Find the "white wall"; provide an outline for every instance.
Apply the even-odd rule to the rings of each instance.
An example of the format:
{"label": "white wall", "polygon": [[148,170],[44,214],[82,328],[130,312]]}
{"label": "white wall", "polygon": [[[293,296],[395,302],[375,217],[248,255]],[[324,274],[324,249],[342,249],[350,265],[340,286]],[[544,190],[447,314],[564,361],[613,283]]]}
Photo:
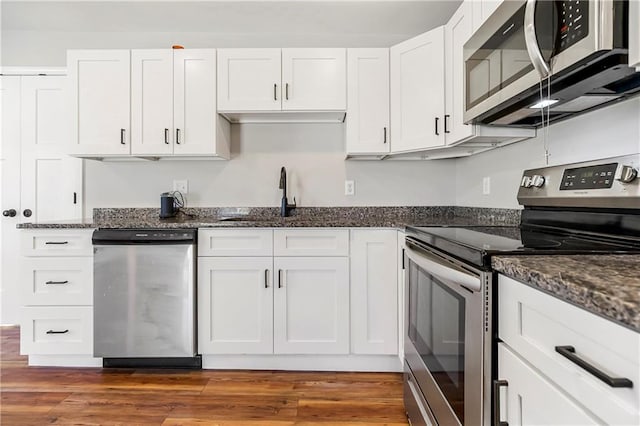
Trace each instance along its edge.
{"label": "white wall", "polygon": [[[344,130],[342,124],[254,124],[232,126],[232,161],[100,162],[85,159],[85,213],[89,218],[94,207],[158,207],[160,193],[172,189],[173,179],[189,179],[188,206],[280,206],[281,194],[278,186],[281,165],[288,170],[290,202],[295,195],[299,206],[434,205],[453,205],[455,201],[455,160],[429,161],[344,161]],[[355,196],[344,196],[344,179],[355,180]]]}
{"label": "white wall", "polygon": [[[572,162],[585,161],[640,152],[640,97],[627,101],[552,125],[548,130],[549,164],[554,165]],[[516,197],[523,170],[544,166],[545,162],[543,133],[540,129],[536,138],[456,161],[456,205],[479,207],[519,208]],[[482,177],[491,177],[491,195],[482,195]]]}

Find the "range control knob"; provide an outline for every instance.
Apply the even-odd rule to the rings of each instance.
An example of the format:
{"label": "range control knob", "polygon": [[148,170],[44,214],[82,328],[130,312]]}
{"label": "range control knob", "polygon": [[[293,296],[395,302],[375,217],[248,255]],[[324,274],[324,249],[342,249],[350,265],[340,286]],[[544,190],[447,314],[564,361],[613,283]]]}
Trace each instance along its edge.
{"label": "range control knob", "polygon": [[545,183],[545,179],[543,176],[539,175],[534,175],[531,179],[531,183],[534,187],[541,188]]}
{"label": "range control knob", "polygon": [[616,176],[616,180],[617,180],[624,183],[629,183],[633,181],[637,178],[638,174],[637,170],[630,166],[622,166],[619,170],[618,174]]}
{"label": "range control knob", "polygon": [[533,185],[531,177],[525,175],[522,179],[521,184],[520,186],[524,188],[529,188]]}

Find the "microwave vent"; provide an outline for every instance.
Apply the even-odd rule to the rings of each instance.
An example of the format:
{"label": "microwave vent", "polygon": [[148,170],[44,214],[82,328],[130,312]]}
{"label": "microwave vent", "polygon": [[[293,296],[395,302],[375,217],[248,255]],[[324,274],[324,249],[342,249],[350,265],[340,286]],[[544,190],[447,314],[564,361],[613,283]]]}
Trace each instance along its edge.
{"label": "microwave vent", "polygon": [[620,95],[584,95],[567,102],[551,107],[552,112],[580,112],[614,100],[620,97]]}

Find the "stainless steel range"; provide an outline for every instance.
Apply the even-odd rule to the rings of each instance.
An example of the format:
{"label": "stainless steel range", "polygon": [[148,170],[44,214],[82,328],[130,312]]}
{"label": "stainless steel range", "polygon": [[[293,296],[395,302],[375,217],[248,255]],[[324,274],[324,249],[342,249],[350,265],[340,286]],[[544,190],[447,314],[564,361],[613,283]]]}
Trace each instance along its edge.
{"label": "stainless steel range", "polygon": [[640,252],[640,154],[524,171],[517,199],[523,207],[520,226],[482,226],[408,227],[406,241],[406,292],[405,365],[405,405],[412,425],[489,425],[500,423],[492,418],[492,389],[497,370],[495,358],[497,321],[495,314],[497,275],[491,269],[491,257],[500,254],[518,255],[537,254],[619,254]]}

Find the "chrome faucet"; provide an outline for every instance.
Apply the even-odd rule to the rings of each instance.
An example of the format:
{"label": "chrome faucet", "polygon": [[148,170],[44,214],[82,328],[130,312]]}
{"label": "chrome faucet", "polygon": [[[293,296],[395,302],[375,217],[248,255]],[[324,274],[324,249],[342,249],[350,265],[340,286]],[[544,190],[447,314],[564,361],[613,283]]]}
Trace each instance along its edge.
{"label": "chrome faucet", "polygon": [[286,170],[284,166],[281,169],[279,187],[279,189],[283,189],[283,193],[281,203],[281,208],[280,213],[283,218],[289,216],[291,210],[296,208],[295,196],[293,204],[288,204],[287,195],[287,181]]}

